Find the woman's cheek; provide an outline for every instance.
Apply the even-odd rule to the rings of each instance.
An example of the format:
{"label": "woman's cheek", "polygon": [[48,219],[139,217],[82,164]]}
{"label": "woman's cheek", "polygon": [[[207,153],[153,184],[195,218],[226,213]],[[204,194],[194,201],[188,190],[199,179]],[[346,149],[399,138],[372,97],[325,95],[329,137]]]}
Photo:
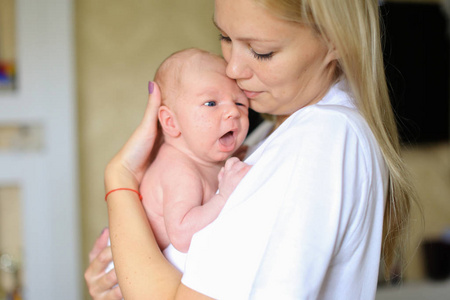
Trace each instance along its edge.
{"label": "woman's cheek", "polygon": [[223,41],[222,40],[221,45],[222,54],[226,62],[228,63],[230,59],[231,53],[231,45],[228,43]]}

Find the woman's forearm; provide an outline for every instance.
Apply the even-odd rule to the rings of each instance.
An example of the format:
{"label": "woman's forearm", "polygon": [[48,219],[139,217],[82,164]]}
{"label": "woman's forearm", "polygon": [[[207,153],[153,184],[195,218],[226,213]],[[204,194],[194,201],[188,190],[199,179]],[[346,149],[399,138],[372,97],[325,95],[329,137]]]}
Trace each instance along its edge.
{"label": "woman's forearm", "polygon": [[143,208],[138,197],[135,193],[127,191],[118,191],[108,195],[108,206],[110,233],[111,238],[113,255],[116,271],[121,289],[125,299],[174,299],[178,288],[180,284],[181,275],[163,256],[157,244]]}

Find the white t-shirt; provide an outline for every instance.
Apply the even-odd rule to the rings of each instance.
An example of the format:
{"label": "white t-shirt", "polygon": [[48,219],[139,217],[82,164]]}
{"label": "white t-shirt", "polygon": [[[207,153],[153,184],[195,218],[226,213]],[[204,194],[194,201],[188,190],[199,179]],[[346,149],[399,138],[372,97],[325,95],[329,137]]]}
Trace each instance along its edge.
{"label": "white t-shirt", "polygon": [[387,188],[388,176],[385,164],[376,141],[364,119],[357,111],[348,95],[342,89],[343,84],[338,84],[317,104],[305,107],[290,116],[245,162],[254,165],[232,194],[218,218],[212,223],[194,235],[188,254],[185,271],[182,281],[186,286],[217,299],[375,299],[381,245],[384,204]]}

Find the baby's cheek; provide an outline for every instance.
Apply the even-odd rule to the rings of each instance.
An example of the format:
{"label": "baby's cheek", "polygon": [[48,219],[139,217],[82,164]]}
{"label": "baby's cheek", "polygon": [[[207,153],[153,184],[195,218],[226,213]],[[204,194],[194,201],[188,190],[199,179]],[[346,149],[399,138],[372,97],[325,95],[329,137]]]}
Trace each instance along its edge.
{"label": "baby's cheek", "polygon": [[204,116],[199,116],[197,120],[195,122],[195,129],[198,134],[199,137],[202,137],[201,133],[202,134],[211,134],[215,126],[214,125],[209,118],[205,118]]}

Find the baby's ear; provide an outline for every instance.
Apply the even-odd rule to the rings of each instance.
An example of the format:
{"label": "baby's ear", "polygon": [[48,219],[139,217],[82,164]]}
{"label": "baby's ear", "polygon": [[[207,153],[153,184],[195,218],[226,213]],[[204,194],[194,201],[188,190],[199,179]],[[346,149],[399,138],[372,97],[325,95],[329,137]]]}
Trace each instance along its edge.
{"label": "baby's ear", "polygon": [[177,137],[180,135],[180,131],[177,124],[175,117],[175,114],[171,111],[169,107],[165,106],[160,106],[158,116],[163,132],[167,134],[172,137]]}

